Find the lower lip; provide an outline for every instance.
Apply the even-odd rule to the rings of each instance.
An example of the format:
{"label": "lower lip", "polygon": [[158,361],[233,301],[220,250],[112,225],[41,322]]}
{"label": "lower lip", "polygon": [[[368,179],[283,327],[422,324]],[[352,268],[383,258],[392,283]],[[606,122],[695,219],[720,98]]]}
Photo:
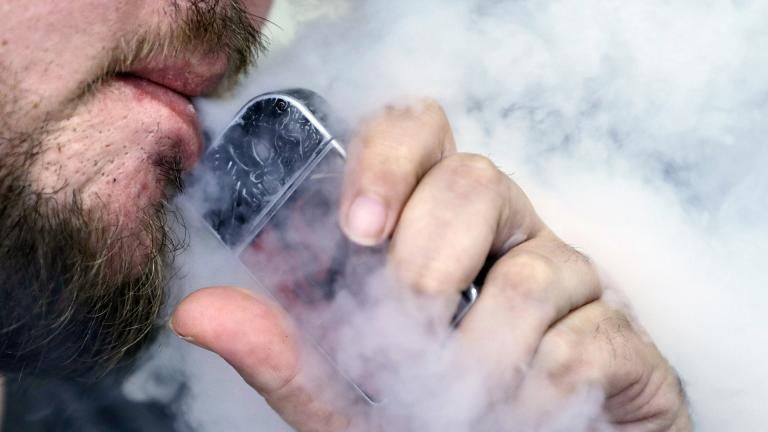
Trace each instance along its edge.
{"label": "lower lip", "polygon": [[193,105],[189,99],[174,91],[168,88],[147,80],[138,77],[127,75],[117,76],[116,80],[120,83],[131,87],[139,101],[148,100],[161,104],[176,115],[178,119],[184,123],[183,128],[188,131],[193,131],[194,136],[189,136],[184,139],[181,139],[183,148],[189,154],[184,159],[190,163],[190,165],[196,161],[202,149],[202,143],[200,129],[195,109]]}

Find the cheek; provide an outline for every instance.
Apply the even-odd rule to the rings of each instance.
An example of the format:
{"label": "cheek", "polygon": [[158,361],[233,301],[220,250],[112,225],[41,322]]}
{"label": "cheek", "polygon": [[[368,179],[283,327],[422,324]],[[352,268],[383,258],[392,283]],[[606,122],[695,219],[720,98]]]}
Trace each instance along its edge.
{"label": "cheek", "polygon": [[10,77],[15,93],[23,96],[22,104],[31,109],[15,121],[19,127],[33,125],[42,118],[54,116],[63,104],[81,90],[84,83],[94,78],[100,65],[123,37],[151,24],[141,9],[148,9],[138,1],[114,1],[92,0],[64,1],[30,0],[3,0],[0,4],[3,20],[0,30],[0,58],[3,64],[5,78]]}
{"label": "cheek", "polygon": [[[57,118],[64,106],[83,90],[84,86],[99,76],[107,62],[124,42],[148,31],[173,26],[175,3],[187,3],[192,0],[127,0],[115,1],[93,0],[62,1],[40,0],[1,0],[0,14],[3,18],[0,28],[0,65],[2,72],[0,79],[0,92],[7,92],[7,86],[25,108],[24,113],[13,118],[14,125],[24,130],[34,127],[45,119]],[[250,1],[254,13],[267,14],[270,1]]]}

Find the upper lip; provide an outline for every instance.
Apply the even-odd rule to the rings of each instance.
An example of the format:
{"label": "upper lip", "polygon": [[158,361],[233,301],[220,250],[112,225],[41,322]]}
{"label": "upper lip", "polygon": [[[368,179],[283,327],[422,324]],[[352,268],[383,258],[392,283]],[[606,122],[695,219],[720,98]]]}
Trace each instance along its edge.
{"label": "upper lip", "polygon": [[223,55],[194,56],[182,56],[174,58],[153,58],[140,62],[129,69],[126,73],[162,86],[188,98],[204,95],[214,89],[226,74],[228,66],[227,58]]}

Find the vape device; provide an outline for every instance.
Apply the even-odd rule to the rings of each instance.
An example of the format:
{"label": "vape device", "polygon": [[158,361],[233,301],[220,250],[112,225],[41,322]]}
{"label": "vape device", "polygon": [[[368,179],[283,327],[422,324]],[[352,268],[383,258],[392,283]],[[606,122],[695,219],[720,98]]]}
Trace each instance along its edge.
{"label": "vape device", "polygon": [[[386,255],[385,246],[371,248],[355,245],[345,238],[338,226],[337,212],[346,152],[343,144],[344,130],[331,115],[328,106],[322,98],[309,90],[293,89],[261,95],[248,102],[204,156],[191,175],[191,186],[202,205],[201,215],[220,240],[229,248],[250,273],[277,301],[332,361],[337,329],[344,323],[345,315],[338,304],[355,305],[354,300],[365,296],[365,280],[371,268],[382,268]],[[464,293],[452,322],[456,326],[477,297],[477,290],[473,284]],[[370,403],[376,403],[382,396],[372,397],[371,392],[343,370],[339,369]]]}

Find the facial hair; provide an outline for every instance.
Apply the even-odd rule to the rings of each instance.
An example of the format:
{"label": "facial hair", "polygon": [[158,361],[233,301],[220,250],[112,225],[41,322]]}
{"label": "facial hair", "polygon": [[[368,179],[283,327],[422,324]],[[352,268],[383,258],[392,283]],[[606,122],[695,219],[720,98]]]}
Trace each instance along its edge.
{"label": "facial hair", "polygon": [[4,143],[23,150],[10,155],[6,152],[0,164],[0,306],[0,368],[3,372],[30,373],[38,375],[77,376],[99,375],[138,349],[150,331],[162,307],[167,270],[177,244],[166,228],[163,205],[144,211],[144,223],[139,229],[148,255],[138,272],[129,260],[121,259],[127,239],[103,222],[96,212],[82,208],[76,195],[65,203],[33,190],[24,176],[34,159],[39,136],[27,135],[14,137]]}
{"label": "facial hair", "polygon": [[[0,374],[94,378],[137,353],[148,339],[162,309],[173,257],[181,246],[168,227],[169,207],[165,201],[141,210],[141,223],[126,231],[110,224],[104,216],[109,209],[84,207],[78,190],[65,197],[35,190],[30,181],[30,172],[55,124],[41,123],[26,131],[13,131],[12,120],[23,114],[23,98],[0,65],[0,93]],[[63,111],[71,110],[98,89],[99,85],[131,63],[159,53],[170,54],[185,49],[207,50],[227,53],[230,64],[230,77],[238,76],[251,63],[264,45],[261,35],[237,1],[194,0],[183,8],[174,2],[180,25],[171,32],[138,35],[120,46],[104,65],[102,74],[91,80]],[[181,159],[172,155],[152,161],[167,191],[181,188]],[[138,266],[135,258],[137,244],[141,260]]]}

